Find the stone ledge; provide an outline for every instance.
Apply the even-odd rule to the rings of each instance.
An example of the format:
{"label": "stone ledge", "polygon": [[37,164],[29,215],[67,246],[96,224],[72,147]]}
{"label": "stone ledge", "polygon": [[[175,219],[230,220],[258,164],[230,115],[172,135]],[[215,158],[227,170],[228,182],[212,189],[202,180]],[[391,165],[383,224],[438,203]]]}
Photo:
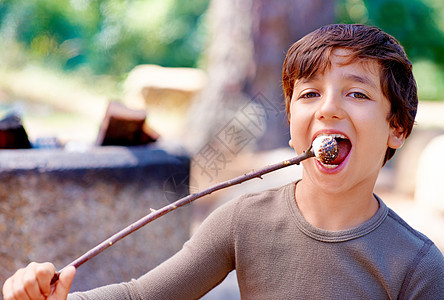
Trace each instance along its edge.
{"label": "stone ledge", "polygon": [[[61,149],[47,150],[28,150],[0,151],[0,245],[0,281],[2,282],[16,270],[32,261],[50,261],[61,268],[113,234],[149,213],[151,208],[157,209],[188,193],[189,159],[181,153],[168,152],[152,147],[98,147],[86,152],[68,152]],[[135,232],[80,267],[72,287],[73,291],[90,289],[101,285],[129,280],[140,276],[178,251],[189,237],[191,218],[191,207],[183,207]]]}

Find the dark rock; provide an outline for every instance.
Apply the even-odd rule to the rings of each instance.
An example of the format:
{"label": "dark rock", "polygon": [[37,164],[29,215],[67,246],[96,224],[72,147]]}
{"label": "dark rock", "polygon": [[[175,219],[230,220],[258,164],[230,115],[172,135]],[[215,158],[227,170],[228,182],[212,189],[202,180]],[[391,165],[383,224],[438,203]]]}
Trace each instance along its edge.
{"label": "dark rock", "polygon": [[32,147],[29,141],[28,136],[22,124],[20,117],[16,114],[10,114],[0,121],[0,149],[27,149]]}

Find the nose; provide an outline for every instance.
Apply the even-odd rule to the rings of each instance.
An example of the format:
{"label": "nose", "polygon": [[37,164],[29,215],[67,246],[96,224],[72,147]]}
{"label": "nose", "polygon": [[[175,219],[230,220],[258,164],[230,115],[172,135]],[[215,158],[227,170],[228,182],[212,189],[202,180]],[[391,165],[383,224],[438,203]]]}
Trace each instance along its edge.
{"label": "nose", "polygon": [[324,94],[320,102],[316,112],[316,118],[320,120],[332,120],[337,119],[339,120],[344,118],[345,114],[343,104],[343,100],[340,93],[336,91],[332,90]]}

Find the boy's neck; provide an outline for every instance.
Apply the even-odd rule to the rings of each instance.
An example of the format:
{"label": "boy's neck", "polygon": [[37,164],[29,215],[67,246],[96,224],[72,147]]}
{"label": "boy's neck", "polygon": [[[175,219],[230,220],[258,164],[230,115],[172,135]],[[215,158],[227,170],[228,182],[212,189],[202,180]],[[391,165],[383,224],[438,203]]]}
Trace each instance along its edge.
{"label": "boy's neck", "polygon": [[379,203],[373,194],[373,186],[366,187],[353,190],[346,193],[336,194],[327,193],[311,185],[303,180],[296,185],[295,194],[296,203],[305,220],[315,227],[330,231],[336,231],[345,230],[357,227],[370,219],[377,211],[379,207]]}

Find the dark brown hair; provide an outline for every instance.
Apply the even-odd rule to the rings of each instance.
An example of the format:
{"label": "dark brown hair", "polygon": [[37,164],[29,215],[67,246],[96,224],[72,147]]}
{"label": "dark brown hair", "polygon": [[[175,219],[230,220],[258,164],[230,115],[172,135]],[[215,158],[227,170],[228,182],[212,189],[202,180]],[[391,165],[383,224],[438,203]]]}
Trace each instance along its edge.
{"label": "dark brown hair", "polygon": [[[412,64],[408,59],[403,48],[395,38],[375,27],[355,24],[335,24],[322,27],[312,32],[293,44],[288,51],[283,66],[282,76],[287,116],[289,116],[289,109],[294,87],[295,81],[299,79],[312,77],[328,68],[330,64],[330,57],[333,50],[337,48],[342,48],[351,51],[349,63],[358,60],[374,60],[380,65],[380,84],[384,95],[391,103],[391,110],[388,117],[389,125],[395,128],[401,128],[406,137],[410,136],[414,123],[418,103],[416,83],[412,71]],[[388,147],[383,164],[392,157],[396,150]]]}

